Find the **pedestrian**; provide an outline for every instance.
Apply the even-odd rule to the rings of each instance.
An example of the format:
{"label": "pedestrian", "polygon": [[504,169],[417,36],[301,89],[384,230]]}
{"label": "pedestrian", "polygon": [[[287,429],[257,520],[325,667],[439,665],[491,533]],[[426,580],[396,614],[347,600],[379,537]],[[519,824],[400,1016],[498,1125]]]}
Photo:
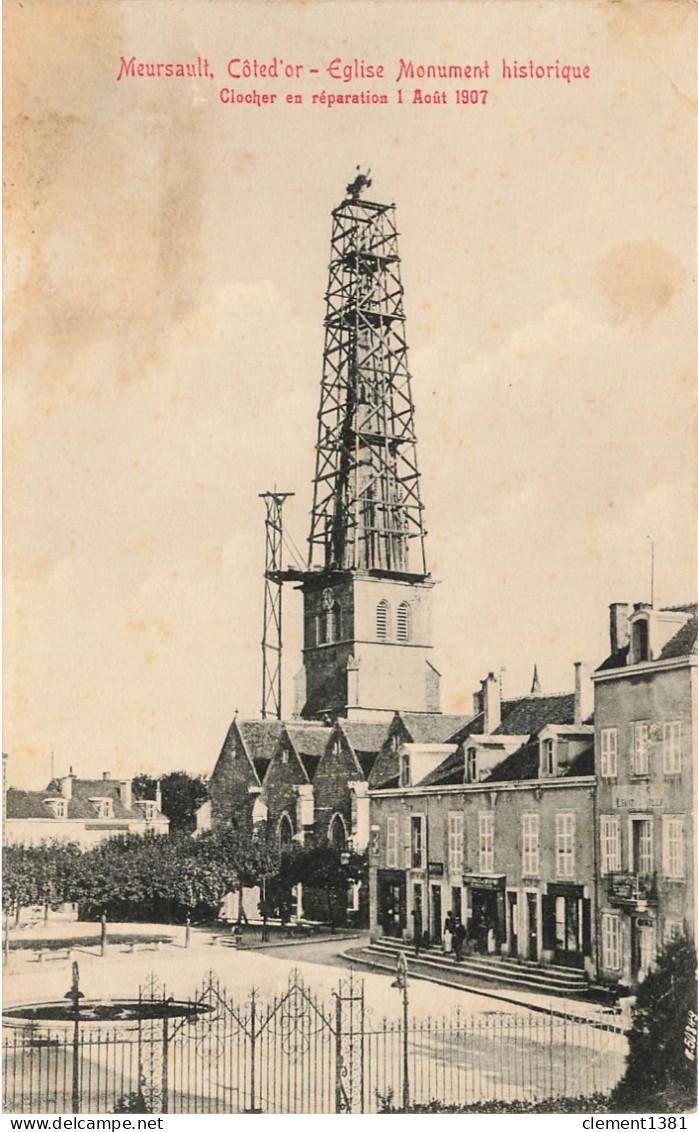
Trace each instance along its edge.
{"label": "pedestrian", "polygon": [[463,955],[463,949],[467,933],[465,927],[458,917],[456,924],[454,935],[454,944],[455,962],[461,962]]}
{"label": "pedestrian", "polygon": [[421,907],[417,904],[412,912],[413,924],[413,937],[415,953],[415,957],[418,957],[422,939],[423,929]]}
{"label": "pedestrian", "polygon": [[452,952],[455,923],[452,911],[449,910],[445,919],[443,937],[443,950],[444,954],[448,955]]}

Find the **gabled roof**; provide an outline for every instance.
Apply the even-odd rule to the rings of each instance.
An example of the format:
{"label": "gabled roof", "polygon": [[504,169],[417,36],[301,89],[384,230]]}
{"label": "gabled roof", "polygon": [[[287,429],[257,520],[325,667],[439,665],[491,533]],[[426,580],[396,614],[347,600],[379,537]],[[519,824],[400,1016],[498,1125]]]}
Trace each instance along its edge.
{"label": "gabled roof", "polygon": [[[574,693],[546,695],[535,694],[503,701],[500,725],[492,732],[493,736],[519,735],[527,737],[528,741],[494,767],[486,781],[514,778],[534,778],[538,776],[538,745],[535,741],[535,769],[533,770],[533,755],[529,749],[529,742],[545,725],[573,723],[574,717]],[[452,741],[459,743],[458,750],[449,756],[422,781],[421,785],[436,785],[459,784],[464,781],[465,765],[465,745],[470,735],[477,736],[483,734],[484,713],[481,713],[452,737]]]}
{"label": "gabled roof", "polygon": [[[574,693],[562,693],[558,694],[534,694],[502,701],[501,710],[501,723],[492,731],[492,735],[531,735],[550,723],[571,723],[574,719]],[[484,713],[479,713],[451,737],[453,742],[461,743],[471,734],[482,734],[484,726]]]}
{"label": "gabled roof", "polygon": [[340,719],[337,721],[355,752],[378,752],[387,735],[392,718],[388,716],[384,722],[371,722]]}
{"label": "gabled roof", "polygon": [[238,719],[236,723],[245,748],[250,759],[257,765],[263,766],[267,765],[275,750],[284,725],[282,721],[276,719],[258,720],[242,720]]}
{"label": "gabled roof", "polygon": [[285,725],[285,731],[298,755],[302,756],[306,755],[320,759],[325,750],[332,729],[327,726],[319,723],[290,723]]}
{"label": "gabled roof", "polygon": [[399,716],[411,738],[412,742],[419,743],[433,743],[446,742],[473,719],[473,715],[447,715],[440,713],[421,713],[399,712]]}

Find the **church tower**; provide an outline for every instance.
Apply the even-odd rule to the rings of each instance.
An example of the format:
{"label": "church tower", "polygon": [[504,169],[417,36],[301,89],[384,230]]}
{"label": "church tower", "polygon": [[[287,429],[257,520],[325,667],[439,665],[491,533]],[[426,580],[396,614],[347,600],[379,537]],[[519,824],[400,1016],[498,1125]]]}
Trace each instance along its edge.
{"label": "church tower", "polygon": [[304,615],[303,669],[297,680],[297,708],[304,718],[343,717],[367,720],[397,710],[416,712],[439,712],[439,676],[432,664],[431,594],[433,583],[426,566],[423,508],[420,497],[413,404],[408,363],[395,207],[361,198],[371,181],[360,173],[332,215],[331,257],[326,302],[324,354],[307,572],[296,574],[303,593]]}

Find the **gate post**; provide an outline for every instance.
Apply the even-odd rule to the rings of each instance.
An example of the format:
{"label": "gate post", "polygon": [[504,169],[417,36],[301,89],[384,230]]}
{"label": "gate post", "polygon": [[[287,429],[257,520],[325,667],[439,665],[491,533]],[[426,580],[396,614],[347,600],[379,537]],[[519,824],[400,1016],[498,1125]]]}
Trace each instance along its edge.
{"label": "gate post", "polygon": [[165,992],[163,989],[163,1000],[165,1008],[163,1020],[162,1041],[163,1048],[162,1053],[161,1088],[161,1112],[165,1114],[168,1112],[168,1058],[169,1036],[169,1001],[165,999]]}
{"label": "gate post", "polygon": [[244,1110],[249,1113],[258,1113],[262,1111],[255,1106],[256,1082],[256,1047],[257,1039],[256,1008],[257,992],[255,987],[252,987],[250,993],[250,1026],[249,1030],[250,1046],[250,1102],[249,1107]]}
{"label": "gate post", "polygon": [[335,1073],[336,1077],[335,1086],[335,1112],[340,1113],[344,1112],[346,1107],[343,1101],[342,1092],[342,1074],[343,1070],[342,1049],[342,1001],[341,992],[335,994]]}

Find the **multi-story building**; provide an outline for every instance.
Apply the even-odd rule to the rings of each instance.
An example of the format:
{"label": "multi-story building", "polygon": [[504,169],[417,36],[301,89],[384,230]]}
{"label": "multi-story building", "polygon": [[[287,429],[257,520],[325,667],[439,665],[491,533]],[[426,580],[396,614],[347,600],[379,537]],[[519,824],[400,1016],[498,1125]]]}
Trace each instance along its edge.
{"label": "multi-story building", "polygon": [[447,910],[463,920],[476,947],[526,959],[581,967],[593,974],[594,900],[594,843],[591,834],[594,801],[593,732],[583,708],[581,671],[577,669],[577,693],[554,695],[535,694],[501,702],[498,681],[489,675],[479,695],[477,715],[445,744],[403,743],[397,752],[398,780],[375,786],[380,769],[377,761],[371,783],[371,933],[413,937],[415,922],[427,930],[432,940],[440,938]]}
{"label": "multi-story building", "polygon": [[87,847],[107,838],[121,834],[153,832],[167,835],[170,820],[160,811],[160,799],[133,801],[130,780],[114,780],[107,771],[99,780],[80,779],[71,771],[68,775],[51,781],[45,791],[28,791],[11,788],[6,790],[3,838],[6,843],[38,844],[42,841],[61,839]]}
{"label": "multi-story building", "polygon": [[595,694],[594,726],[597,755],[597,813],[595,827],[598,866],[599,968],[603,978],[632,986],[645,976],[663,942],[694,920],[693,763],[695,716],[698,691],[698,624],[696,604],[656,610],[647,604],[616,604],[610,608],[610,654],[593,675]]}

